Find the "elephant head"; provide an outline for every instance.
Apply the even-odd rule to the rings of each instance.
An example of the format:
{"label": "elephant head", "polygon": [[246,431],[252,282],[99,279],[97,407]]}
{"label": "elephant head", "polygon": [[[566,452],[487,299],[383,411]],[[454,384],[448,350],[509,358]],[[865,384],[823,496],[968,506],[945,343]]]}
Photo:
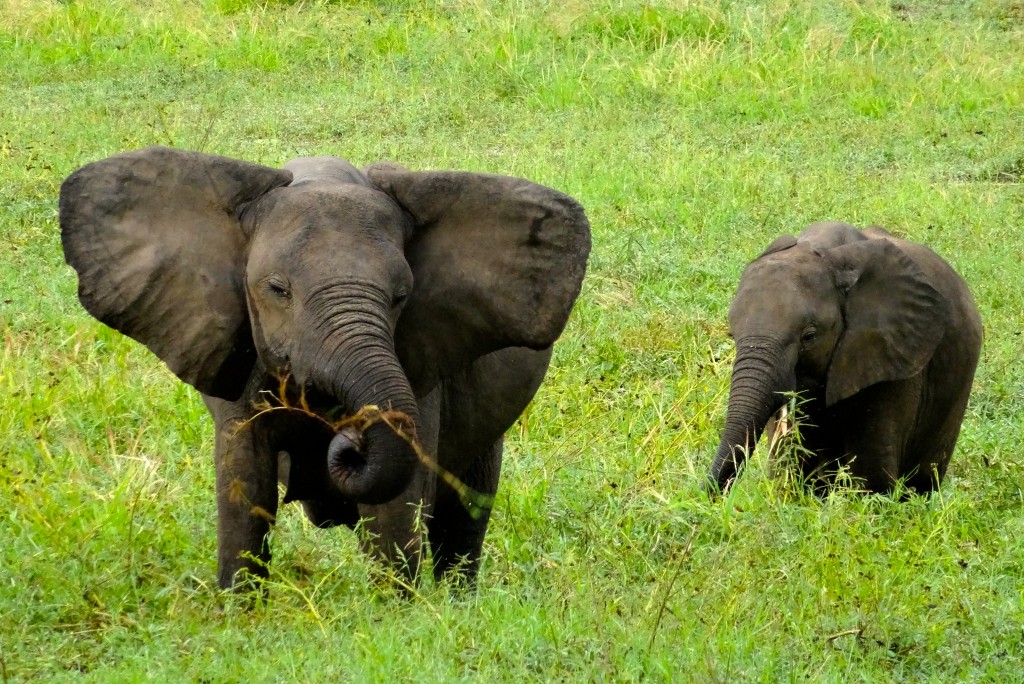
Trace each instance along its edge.
{"label": "elephant head", "polygon": [[721,491],[731,483],[776,410],[786,401],[786,393],[800,393],[807,400],[828,408],[877,383],[906,379],[922,371],[944,334],[948,304],[921,269],[877,227],[861,231],[845,224],[822,223],[810,226],[798,237],[782,236],[745,269],[729,313],[730,333],[736,344],[726,422],[708,478],[710,491]]}
{"label": "elephant head", "polygon": [[[148,346],[178,377],[205,394],[235,401],[264,369],[332,400],[350,415],[368,404],[398,410],[417,423],[417,402],[443,378],[479,356],[507,346],[548,348],[561,333],[581,284],[589,247],[589,228],[581,207],[572,199],[546,187],[515,178],[459,172],[414,172],[386,162],[361,170],[336,157],[298,159],[276,169],[212,155],[153,147],[90,163],[72,174],[61,188],[60,217],[65,256],[79,274],[79,297],[86,309],[103,322]],[[342,430],[329,445],[328,469],[339,490],[354,502],[377,503],[393,499],[408,483],[416,456],[409,443],[380,422],[360,434]]]}

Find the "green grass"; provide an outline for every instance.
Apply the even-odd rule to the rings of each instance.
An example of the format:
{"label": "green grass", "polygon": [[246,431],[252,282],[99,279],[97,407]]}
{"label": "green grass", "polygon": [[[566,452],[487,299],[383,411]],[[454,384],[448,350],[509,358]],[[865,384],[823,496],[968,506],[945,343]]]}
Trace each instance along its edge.
{"label": "green grass", "polygon": [[[701,681],[1021,681],[1024,670],[1024,409],[1022,255],[1024,248],[1024,5],[1015,0],[583,2],[180,0],[165,2],[0,0],[0,323],[0,682],[15,681]],[[215,525],[211,423],[196,393],[177,382],[146,350],[91,320],[76,302],[74,277],[61,255],[55,201],[62,178],[88,161],[156,142],[276,165],[305,154],[337,154],[359,164],[390,158],[414,168],[464,169],[520,175],[559,188],[583,202],[594,226],[594,250],[587,282],[545,385],[510,437],[478,592],[460,597],[428,581],[407,601],[371,584],[373,569],[348,532],[313,530],[294,507],[284,507],[276,530],[270,597],[253,609],[215,589]],[[711,503],[698,490],[722,425],[731,358],[724,317],[742,267],[776,236],[822,218],[879,224],[936,248],[968,279],[983,312],[987,339],[963,433],[941,495],[902,502],[841,492],[819,501],[770,478],[760,454],[725,502]]]}

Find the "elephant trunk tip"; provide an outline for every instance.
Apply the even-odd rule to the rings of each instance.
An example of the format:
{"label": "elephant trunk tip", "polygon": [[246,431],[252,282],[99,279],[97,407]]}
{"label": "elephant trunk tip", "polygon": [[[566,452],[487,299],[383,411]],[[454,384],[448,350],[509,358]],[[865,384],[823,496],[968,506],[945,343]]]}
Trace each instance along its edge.
{"label": "elephant trunk tip", "polygon": [[713,466],[705,478],[704,487],[704,491],[711,500],[716,500],[721,496],[727,493],[735,481],[739,468],[732,462],[724,463],[719,467]]}
{"label": "elephant trunk tip", "polygon": [[365,468],[368,463],[364,453],[364,441],[361,432],[352,427],[346,427],[337,433],[332,439],[328,448],[328,463],[331,474],[338,479],[346,479],[350,476]]}
{"label": "elephant trunk tip", "polygon": [[710,474],[705,479],[703,487],[704,492],[711,501],[717,501],[720,497],[726,493],[731,486],[733,479],[729,478],[722,481]]}
{"label": "elephant trunk tip", "polygon": [[416,457],[410,444],[389,426],[382,423],[376,423],[361,431],[353,427],[342,428],[332,439],[327,452],[328,473],[344,496],[358,503],[369,504],[380,504],[395,499],[407,485],[412,475],[412,464]]}
{"label": "elephant trunk tip", "polygon": [[716,452],[715,458],[707,474],[704,485],[705,492],[714,500],[728,492],[743,468],[751,445],[749,439],[730,447],[730,441],[723,440]]}

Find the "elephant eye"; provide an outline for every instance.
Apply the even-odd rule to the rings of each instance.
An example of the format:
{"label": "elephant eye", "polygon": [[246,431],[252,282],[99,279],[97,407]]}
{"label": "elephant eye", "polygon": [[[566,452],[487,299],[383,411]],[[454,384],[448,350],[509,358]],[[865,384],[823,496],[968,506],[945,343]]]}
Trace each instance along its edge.
{"label": "elephant eye", "polygon": [[814,340],[817,335],[817,331],[814,327],[810,327],[805,329],[801,336],[801,342],[808,343]]}
{"label": "elephant eye", "polygon": [[393,296],[392,307],[395,308],[402,306],[408,298],[408,292],[401,290],[396,292]]}
{"label": "elephant eye", "polygon": [[275,279],[271,279],[266,282],[266,286],[270,293],[274,296],[281,299],[291,299],[291,293],[285,284],[279,280]]}

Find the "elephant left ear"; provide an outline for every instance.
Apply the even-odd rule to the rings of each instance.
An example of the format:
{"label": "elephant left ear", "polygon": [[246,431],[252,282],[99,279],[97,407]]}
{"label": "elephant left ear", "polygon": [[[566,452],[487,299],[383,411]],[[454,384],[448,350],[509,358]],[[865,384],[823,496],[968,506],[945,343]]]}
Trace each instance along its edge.
{"label": "elephant left ear", "polygon": [[551,346],[562,332],[581,287],[591,246],[590,225],[580,204],[563,193],[523,179],[464,172],[413,172],[394,164],[380,163],[364,169],[373,186],[391,196],[412,218],[414,227],[406,242],[406,256],[415,281],[395,332],[396,350],[418,395],[428,392],[439,379],[487,353],[512,345],[540,349]]}
{"label": "elephant left ear", "polygon": [[884,237],[849,244],[829,250],[828,254],[838,270],[837,282],[847,293],[845,304],[845,330],[833,355],[827,379],[826,404],[830,406],[876,383],[906,379],[919,373],[928,362],[945,333],[950,309],[945,297],[932,285],[924,271],[894,243]]}

